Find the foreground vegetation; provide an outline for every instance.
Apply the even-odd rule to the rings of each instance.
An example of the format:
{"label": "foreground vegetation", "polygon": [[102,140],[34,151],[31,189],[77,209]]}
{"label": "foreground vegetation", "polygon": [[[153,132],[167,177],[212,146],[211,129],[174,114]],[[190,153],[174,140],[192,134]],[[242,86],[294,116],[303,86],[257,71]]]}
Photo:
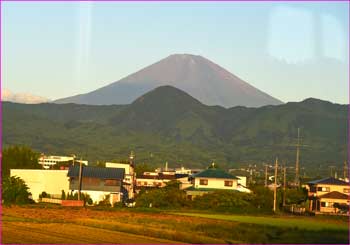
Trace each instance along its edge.
{"label": "foreground vegetation", "polygon": [[3,207],[3,243],[173,243],[177,242],[186,243],[341,243],[348,244],[347,218],[341,217],[313,217],[263,216],[225,215],[198,213],[174,213],[174,211],[163,211],[155,209],[108,209],[99,207],[87,208],[64,208],[60,206],[46,205],[35,205]]}

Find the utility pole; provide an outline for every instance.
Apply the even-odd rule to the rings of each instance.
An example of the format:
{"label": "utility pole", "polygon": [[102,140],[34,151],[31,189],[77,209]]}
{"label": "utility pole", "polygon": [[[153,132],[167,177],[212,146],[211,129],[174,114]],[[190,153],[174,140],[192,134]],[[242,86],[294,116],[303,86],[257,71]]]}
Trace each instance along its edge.
{"label": "utility pole", "polygon": [[82,164],[82,158],[79,165],[79,181],[78,196],[78,200],[81,200],[81,196],[82,182],[82,167],[83,169]]}
{"label": "utility pole", "polygon": [[295,182],[296,186],[299,186],[299,164],[300,148],[300,128],[298,128],[298,132],[297,145],[296,144],[297,149],[296,154],[296,160],[295,175],[296,173],[295,178]]}
{"label": "utility pole", "polygon": [[277,196],[277,182],[278,166],[278,159],[276,156],[275,165],[275,169],[274,184],[274,197],[273,208],[273,212],[276,212]]}
{"label": "utility pole", "polygon": [[267,183],[268,177],[268,166],[266,163],[265,168],[265,187],[269,186],[268,185],[268,181]]}
{"label": "utility pole", "polygon": [[284,180],[283,185],[283,206],[285,206],[286,196],[286,166],[284,166],[283,171],[283,182]]}

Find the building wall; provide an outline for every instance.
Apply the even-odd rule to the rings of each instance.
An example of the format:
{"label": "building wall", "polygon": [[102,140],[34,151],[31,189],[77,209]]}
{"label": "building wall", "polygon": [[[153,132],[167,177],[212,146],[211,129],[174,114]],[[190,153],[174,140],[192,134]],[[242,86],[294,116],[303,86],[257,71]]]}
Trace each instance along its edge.
{"label": "building wall", "polygon": [[10,169],[10,175],[19,177],[24,180],[28,187],[30,192],[32,193],[32,197],[34,201],[39,202],[39,195],[44,191],[49,194],[61,195],[63,189],[66,194],[69,190],[69,179],[67,176],[69,170],[48,170],[26,169]]}
{"label": "building wall", "polygon": [[[83,192],[88,191],[92,191],[113,192],[120,192],[121,190],[121,180],[117,180],[113,179],[112,181],[117,181],[116,185],[107,185],[109,184],[105,182],[109,180],[107,180],[96,178],[91,178],[83,177],[82,180],[82,184],[81,191]],[[79,188],[79,178],[71,178],[69,188],[71,190],[78,190]]]}
{"label": "building wall", "polygon": [[169,182],[170,180],[151,179],[149,179],[137,178],[136,183],[137,187],[162,187],[166,186],[166,182]]}
{"label": "building wall", "polygon": [[125,169],[125,175],[129,175],[131,171],[130,169],[130,167],[131,169],[130,164],[126,163],[116,163],[106,162],[105,166],[107,167],[105,168],[121,168]]}
{"label": "building wall", "polygon": [[[101,201],[105,200],[105,198],[109,196],[109,201],[112,206],[115,202],[120,202],[121,200],[121,195],[123,195],[119,192],[112,192],[114,193],[103,191],[93,191],[89,190],[87,191],[85,190],[81,192],[83,193],[87,193],[91,198],[94,204],[98,204]],[[78,193],[78,191],[73,191],[73,194]]]}
{"label": "building wall", "polygon": [[[337,185],[321,184],[317,184],[316,186],[315,184],[315,189],[310,189],[310,188],[308,185],[307,188],[309,192],[309,196],[312,195],[316,194],[316,196],[320,196],[326,194],[330,192],[335,191],[349,195],[350,193],[345,191],[345,189],[348,189],[350,192],[350,187],[345,185]],[[319,187],[324,188],[329,188],[329,191],[319,191],[318,189]]]}
{"label": "building wall", "polygon": [[[227,190],[237,189],[237,180],[235,179],[225,179],[211,178],[197,177],[199,178],[195,178],[194,188],[207,188],[224,189],[229,189]],[[208,180],[208,185],[200,185],[200,181],[201,179],[204,180]],[[232,181],[232,187],[226,186],[224,185],[225,181]]]}
{"label": "building wall", "polygon": [[237,180],[237,183],[241,185],[246,187],[246,181],[247,177],[243,176],[236,176],[240,179]]}
{"label": "building wall", "polygon": [[106,168],[121,168],[125,170],[124,182],[128,184],[123,187],[127,190],[129,199],[130,198],[134,198],[134,187],[136,176],[134,169],[129,163],[116,163],[106,162],[105,164]]}
{"label": "building wall", "polygon": [[[338,199],[324,198],[320,198],[319,204],[320,206],[320,212],[331,213],[337,213],[338,211],[338,209],[333,207],[334,204],[336,203],[341,204],[345,204],[349,205],[349,203],[350,201],[345,199]],[[322,203],[325,203],[325,207],[322,207]]]}

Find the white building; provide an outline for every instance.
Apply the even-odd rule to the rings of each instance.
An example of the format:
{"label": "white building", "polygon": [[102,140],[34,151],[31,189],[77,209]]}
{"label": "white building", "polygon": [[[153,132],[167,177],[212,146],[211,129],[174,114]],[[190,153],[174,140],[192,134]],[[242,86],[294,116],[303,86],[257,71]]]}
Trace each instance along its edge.
{"label": "white building", "polygon": [[124,187],[128,192],[128,198],[130,199],[134,198],[134,190],[136,179],[136,173],[135,173],[133,164],[127,163],[118,163],[106,162],[105,164],[106,168],[117,168],[124,169],[125,173],[124,180]]}
{"label": "white building", "polygon": [[47,156],[43,155],[38,158],[38,163],[43,166],[44,169],[49,169],[53,167],[55,165],[61,163],[70,163],[68,162],[76,163],[80,163],[80,162],[85,165],[88,165],[88,161],[75,159],[75,157],[73,156]]}
{"label": "white building", "polygon": [[32,199],[37,202],[39,201],[39,196],[43,191],[56,197],[61,197],[62,189],[67,194],[69,190],[69,179],[67,176],[68,170],[49,170],[27,169],[10,169],[10,176],[16,176],[21,178],[25,182],[29,189],[32,195]]}

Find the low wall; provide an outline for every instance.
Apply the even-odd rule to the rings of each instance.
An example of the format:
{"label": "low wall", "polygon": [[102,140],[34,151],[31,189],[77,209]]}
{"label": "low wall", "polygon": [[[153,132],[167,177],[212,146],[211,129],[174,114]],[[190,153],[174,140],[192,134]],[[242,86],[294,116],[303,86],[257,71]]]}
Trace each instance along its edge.
{"label": "low wall", "polygon": [[45,198],[41,198],[41,202],[50,203],[61,204],[62,202],[63,201],[59,199]]}
{"label": "low wall", "polygon": [[70,206],[83,207],[84,205],[84,201],[80,200],[81,201],[77,200],[62,200],[61,203],[62,206]]}

